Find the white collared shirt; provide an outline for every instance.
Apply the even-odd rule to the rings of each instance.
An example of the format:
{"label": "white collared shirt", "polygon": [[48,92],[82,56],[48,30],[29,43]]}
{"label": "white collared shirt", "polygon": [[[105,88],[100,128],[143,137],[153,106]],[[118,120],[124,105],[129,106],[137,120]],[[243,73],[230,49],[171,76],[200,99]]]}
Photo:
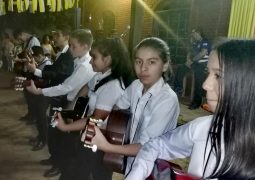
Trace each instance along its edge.
{"label": "white collared shirt", "polygon": [[[66,53],[69,48],[69,47],[68,43],[62,50],[63,51],[58,52],[56,58],[55,62],[56,61],[57,61],[59,57],[62,53]],[[38,77],[42,77],[42,70],[41,70],[38,68],[36,68],[34,72],[34,75]]]}
{"label": "white collared shirt", "polygon": [[[210,127],[212,119],[212,115],[210,116],[201,117],[177,128],[172,131],[170,131],[159,137],[153,139],[146,143],[140,150],[136,158],[131,171],[125,180],[142,180],[149,176],[153,168],[155,159],[159,159],[172,160],[180,158],[190,157],[190,161],[188,169],[188,173],[198,177],[202,177],[206,161],[204,158],[204,154],[207,141],[207,137]],[[213,152],[209,159],[207,167],[205,173],[205,177],[211,174],[215,164],[216,159]],[[210,140],[207,146],[206,153],[205,157],[208,157],[209,151],[211,147]],[[223,145],[222,147],[222,152],[224,155]],[[223,156],[221,160],[223,160]]]}
{"label": "white collared shirt", "polygon": [[43,62],[38,63],[38,69],[43,70],[46,65],[52,65],[52,63],[50,59],[46,56],[45,57],[42,61]]}
{"label": "white collared shirt", "polygon": [[28,49],[30,49],[34,46],[41,46],[40,42],[34,35],[31,40],[28,42],[27,41],[28,44],[24,46]]}
{"label": "white collared shirt", "polygon": [[109,70],[103,74],[101,73],[97,73],[91,80],[88,84],[89,90],[88,97],[89,95],[89,109],[88,116],[92,115],[94,113],[95,109],[98,109],[110,112],[115,104],[119,97],[124,94],[124,89],[121,88],[124,87],[123,83],[121,82],[117,79],[111,80],[99,87],[95,93],[94,89],[97,83],[104,78],[111,74],[111,70]]}
{"label": "white collared shirt", "polygon": [[[144,94],[142,94],[143,89],[143,85],[139,80],[135,80],[125,91],[124,95],[120,98],[116,104],[120,109],[126,109],[130,107],[132,114],[132,119],[130,133],[130,143],[141,143],[142,145],[148,141],[152,138],[159,136],[166,132],[175,128],[176,126],[180,110],[177,96],[167,83],[164,82],[163,78],[161,78]],[[126,172],[128,172],[134,157],[129,157],[127,165]]]}
{"label": "white collared shirt", "polygon": [[74,70],[73,72],[63,83],[56,86],[51,87],[42,89],[42,92],[44,96],[52,97],[55,96],[66,95],[67,93],[67,100],[70,101],[74,100],[74,99],[79,91],[82,87],[83,86],[88,83],[95,74],[90,63],[91,56],[90,58],[89,52],[82,57],[80,58],[76,58],[74,61]]}
{"label": "white collared shirt", "polygon": [[63,51],[59,51],[56,55],[56,59],[55,57],[56,61],[62,53],[66,53],[69,48],[69,45],[68,44],[66,45],[65,46],[62,50]]}

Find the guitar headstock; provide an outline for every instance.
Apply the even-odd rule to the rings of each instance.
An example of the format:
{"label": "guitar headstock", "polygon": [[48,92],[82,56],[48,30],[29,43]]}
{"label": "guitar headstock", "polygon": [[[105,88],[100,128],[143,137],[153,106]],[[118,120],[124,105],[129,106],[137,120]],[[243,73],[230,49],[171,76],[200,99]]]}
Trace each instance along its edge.
{"label": "guitar headstock", "polygon": [[16,76],[14,79],[14,90],[17,91],[23,91],[24,89],[24,82],[28,80],[27,79],[26,77]]}
{"label": "guitar headstock", "polygon": [[63,110],[62,107],[53,107],[52,109],[54,112],[53,116],[51,117],[51,121],[50,125],[54,128],[57,126],[58,122],[56,121],[57,113],[62,111]]}

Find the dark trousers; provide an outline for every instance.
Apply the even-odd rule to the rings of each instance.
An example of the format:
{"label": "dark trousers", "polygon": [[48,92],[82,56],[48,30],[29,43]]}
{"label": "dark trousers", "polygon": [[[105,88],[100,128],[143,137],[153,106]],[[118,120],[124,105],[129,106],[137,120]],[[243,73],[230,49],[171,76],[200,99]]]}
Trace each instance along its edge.
{"label": "dark trousers", "polygon": [[183,80],[186,74],[186,73],[190,71],[190,67],[189,69],[185,64],[180,65],[178,66],[175,74],[174,83],[174,91],[177,93],[182,93],[183,89]]}
{"label": "dark trousers", "polygon": [[33,106],[34,102],[34,99],[35,95],[27,91],[26,88],[24,88],[23,93],[25,101],[27,105],[27,119],[28,121],[32,121],[34,117],[33,116],[33,111],[35,111]]}
{"label": "dark trousers", "polygon": [[202,87],[202,85],[206,78],[206,74],[207,62],[203,62],[199,63],[196,62],[192,64],[192,68],[194,72],[195,83],[194,92],[194,96],[192,102],[192,104],[201,105],[202,101],[202,97],[204,96],[205,92]]}
{"label": "dark trousers", "polygon": [[[54,113],[52,110],[53,107],[60,107],[64,108],[67,104],[67,101],[66,96],[61,96],[52,98],[49,99],[50,103],[50,116],[48,124],[48,149],[52,160],[53,166],[58,167],[60,167],[61,163],[61,158],[64,153],[62,151],[64,139],[65,139],[65,135],[66,133],[59,130],[56,127],[54,128],[50,125],[51,121],[51,115],[52,117]],[[66,150],[64,149],[63,149],[64,152]]]}
{"label": "dark trousers", "polygon": [[102,151],[98,151],[95,153],[91,151],[92,150],[84,147],[82,142],[79,141],[79,147],[78,147],[75,159],[71,162],[66,170],[61,175],[60,180],[88,180],[92,174],[93,180],[111,180],[112,178],[112,172],[108,167],[104,165],[103,160],[104,153]]}
{"label": "dark trousers", "polygon": [[48,124],[47,115],[46,116],[47,109],[49,105],[49,101],[47,97],[45,97],[42,95],[34,95],[33,100],[33,104],[31,108],[29,109],[32,109],[32,118],[36,120],[36,127],[38,131],[38,140],[44,143],[48,142],[47,141],[47,128]]}

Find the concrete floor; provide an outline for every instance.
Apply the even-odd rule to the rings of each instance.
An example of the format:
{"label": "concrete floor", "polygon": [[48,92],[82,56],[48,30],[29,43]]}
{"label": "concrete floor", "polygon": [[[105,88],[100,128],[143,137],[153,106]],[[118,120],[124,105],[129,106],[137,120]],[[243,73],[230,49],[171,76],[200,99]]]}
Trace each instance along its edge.
{"label": "concrete floor", "polygon": [[[0,73],[1,80],[0,85],[0,180],[57,180],[59,177],[49,178],[45,178],[42,176],[45,170],[50,167],[40,166],[39,161],[43,159],[48,158],[47,148],[35,152],[31,151],[31,147],[28,143],[28,139],[36,135],[35,127],[31,126],[25,125],[25,123],[17,120],[26,113],[26,109],[23,98],[22,92],[13,91],[10,87],[10,81],[13,75],[12,74]],[[181,112],[180,121],[184,123],[202,115],[206,115],[209,114],[201,109],[191,111],[187,109],[187,106],[181,104]],[[177,161],[182,167],[186,169],[188,161],[188,159],[183,160],[179,160]],[[114,173],[113,180],[122,180],[123,176],[119,174]],[[180,100],[185,103],[185,99]]]}

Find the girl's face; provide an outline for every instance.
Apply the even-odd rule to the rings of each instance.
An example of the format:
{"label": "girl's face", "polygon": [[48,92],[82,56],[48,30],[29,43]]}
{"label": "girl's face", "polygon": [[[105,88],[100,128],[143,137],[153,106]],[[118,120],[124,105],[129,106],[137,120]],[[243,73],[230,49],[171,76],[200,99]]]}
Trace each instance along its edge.
{"label": "girl's face", "polygon": [[211,111],[214,112],[215,112],[218,101],[219,93],[220,95],[219,88],[220,84],[223,77],[223,73],[220,69],[219,64],[219,60],[216,51],[212,51],[209,57],[208,66],[208,73],[209,73],[207,78],[203,84],[203,88],[206,92],[206,96],[207,102]]}
{"label": "girl's face", "polygon": [[144,85],[144,89],[147,90],[157,82],[162,76],[163,72],[165,72],[166,71],[168,67],[168,63],[164,63],[162,59],[159,57],[159,53],[155,49],[148,47],[142,47],[138,49],[135,56],[135,71],[137,76],[140,80],[143,85]]}
{"label": "girl's face", "polygon": [[91,59],[90,64],[92,65],[94,73],[95,72],[100,72],[104,73],[105,72],[109,69],[110,69],[111,64],[111,60],[110,56],[108,56],[104,57],[98,50],[97,48],[92,48],[90,52]]}
{"label": "girl's face", "polygon": [[70,45],[70,49],[71,53],[74,58],[79,57],[85,56],[84,55],[86,51],[87,53],[87,45],[83,44],[85,45],[80,44],[76,38],[70,38],[70,42],[69,40]]}

